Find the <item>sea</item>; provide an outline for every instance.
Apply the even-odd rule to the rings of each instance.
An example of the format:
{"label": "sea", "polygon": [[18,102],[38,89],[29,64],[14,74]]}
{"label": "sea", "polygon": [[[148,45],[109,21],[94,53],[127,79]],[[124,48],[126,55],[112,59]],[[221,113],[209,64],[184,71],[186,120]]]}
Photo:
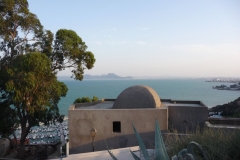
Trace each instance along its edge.
{"label": "sea", "polygon": [[66,116],[68,115],[68,110],[71,104],[79,97],[91,97],[96,96],[100,99],[107,98],[116,99],[121,92],[125,89],[131,86],[138,85],[145,85],[150,87],[154,89],[158,94],[161,99],[184,100],[195,100],[200,101],[210,108],[214,106],[228,103],[240,97],[240,91],[235,91],[221,90],[213,89],[212,86],[220,85],[224,84],[228,86],[232,83],[214,82],[207,82],[203,79],[192,79],[145,79],[111,80],[85,80],[81,81],[69,80],[59,80],[66,84],[68,88],[68,92],[66,97],[62,97],[58,105],[60,113]]}

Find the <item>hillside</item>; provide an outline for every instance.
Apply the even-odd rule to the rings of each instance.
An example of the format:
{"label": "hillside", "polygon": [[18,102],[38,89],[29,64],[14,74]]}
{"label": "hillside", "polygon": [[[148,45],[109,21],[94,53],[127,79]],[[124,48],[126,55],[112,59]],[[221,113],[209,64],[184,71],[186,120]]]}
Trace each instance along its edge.
{"label": "hillside", "polygon": [[213,107],[208,111],[212,112],[222,112],[221,115],[221,116],[232,117],[236,117],[240,118],[240,97],[235,100],[229,103],[221,105],[216,105],[218,106]]}

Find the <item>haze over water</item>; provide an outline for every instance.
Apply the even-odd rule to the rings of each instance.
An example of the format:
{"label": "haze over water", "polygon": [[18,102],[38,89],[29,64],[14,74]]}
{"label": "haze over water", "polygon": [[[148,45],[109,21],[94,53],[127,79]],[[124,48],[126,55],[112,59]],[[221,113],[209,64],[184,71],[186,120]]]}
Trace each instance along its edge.
{"label": "haze over water", "polygon": [[[212,86],[220,85],[224,83],[220,82],[221,83],[213,82],[206,82],[202,79],[159,79],[145,80],[141,79],[137,80],[136,79],[132,80],[85,80],[81,81],[67,80],[63,81],[67,86],[69,90],[66,97],[62,98],[59,103],[60,114],[68,115],[68,108],[73,102],[76,98],[86,96],[91,97],[96,96],[100,99],[105,98],[111,98],[115,99],[122,91],[128,87],[135,85],[146,85],[152,87],[158,94],[161,99],[184,100],[198,100],[203,102],[206,106],[210,107],[230,102],[234,100],[240,96],[240,91],[234,91],[220,90],[212,89]],[[230,85],[230,83],[225,83],[227,85]]]}

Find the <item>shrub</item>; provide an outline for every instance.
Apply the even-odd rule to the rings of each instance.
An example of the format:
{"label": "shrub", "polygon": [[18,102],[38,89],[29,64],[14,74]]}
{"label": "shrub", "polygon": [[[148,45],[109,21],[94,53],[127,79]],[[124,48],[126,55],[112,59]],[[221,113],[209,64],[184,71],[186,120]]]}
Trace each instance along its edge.
{"label": "shrub", "polygon": [[77,103],[82,103],[82,99],[81,98],[77,98],[74,102],[74,104]]}
{"label": "shrub", "polygon": [[98,101],[98,97],[94,96],[93,95],[93,99],[91,99],[88,97],[77,98],[73,103],[75,104],[76,103],[82,103],[93,102]]}
{"label": "shrub", "polygon": [[[182,148],[186,148],[189,143],[189,142],[193,141],[197,142],[207,151],[208,155],[208,156],[211,160],[230,159],[240,159],[240,131],[234,131],[219,129],[212,129],[206,128],[201,133],[198,129],[197,133],[194,133],[188,136],[184,136],[180,137],[176,136],[170,136],[166,138],[165,145],[169,146],[168,153],[170,157],[174,155],[179,152]],[[202,159],[201,156],[197,155],[199,156],[195,159]]]}
{"label": "shrub", "polygon": [[94,102],[99,100],[98,97],[94,96],[93,97],[92,101]]}
{"label": "shrub", "polygon": [[[151,156],[149,154],[139,134],[133,124],[132,125],[133,129],[141,151],[145,160],[170,160],[163,140],[161,132],[160,127],[157,120],[155,120],[155,152],[154,150],[155,155]],[[194,155],[195,155],[194,150],[195,149],[202,155],[205,160],[209,160],[209,159],[205,151],[200,144],[197,143],[193,141],[191,141],[187,146],[187,148],[182,150],[176,154],[177,155],[172,156],[172,160],[195,160]],[[140,160],[141,158],[140,156],[140,158],[134,153],[130,150],[130,151],[132,155],[135,160]],[[113,160],[118,160],[109,149],[108,148],[108,153],[109,153]],[[107,149],[108,147],[106,143]]]}
{"label": "shrub", "polygon": [[82,99],[82,103],[92,102],[92,100],[88,97],[83,97]]}

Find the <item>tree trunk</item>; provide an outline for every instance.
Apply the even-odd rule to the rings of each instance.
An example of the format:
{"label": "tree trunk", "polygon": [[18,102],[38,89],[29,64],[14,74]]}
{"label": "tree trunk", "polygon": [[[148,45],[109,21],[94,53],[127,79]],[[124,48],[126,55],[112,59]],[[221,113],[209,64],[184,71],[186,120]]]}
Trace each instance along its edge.
{"label": "tree trunk", "polygon": [[22,128],[22,132],[20,142],[18,149],[18,151],[17,158],[22,159],[24,159],[25,155],[25,141],[26,137],[24,133],[23,134],[24,130]]}
{"label": "tree trunk", "polygon": [[20,144],[18,148],[18,151],[17,158],[22,159],[26,158],[24,157],[25,155],[25,144]]}
{"label": "tree trunk", "polygon": [[22,131],[20,140],[20,144],[18,150],[18,154],[17,158],[22,159],[24,159],[25,155],[25,141],[27,136],[29,132],[30,126],[26,127],[23,127],[23,125],[21,125],[22,127]]}

